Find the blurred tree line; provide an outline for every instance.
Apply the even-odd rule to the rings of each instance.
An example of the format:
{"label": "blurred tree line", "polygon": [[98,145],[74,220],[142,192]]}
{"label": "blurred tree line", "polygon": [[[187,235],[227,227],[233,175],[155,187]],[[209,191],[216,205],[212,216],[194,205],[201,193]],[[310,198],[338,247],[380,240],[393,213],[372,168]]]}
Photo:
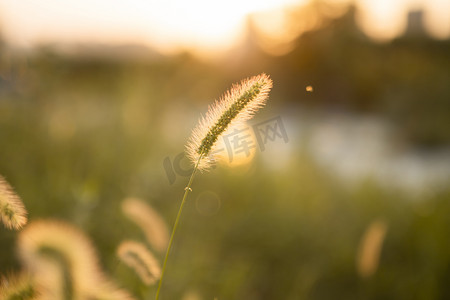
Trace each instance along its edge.
{"label": "blurred tree line", "polygon": [[[423,27],[421,11],[413,11],[409,13],[407,29],[403,35],[389,42],[378,43],[366,36],[358,27],[355,21],[356,8],[349,6],[345,13],[338,17],[327,17],[321,12],[326,4],[322,3],[313,7],[318,14],[322,14],[322,21],[320,26],[301,35],[293,42],[293,50],[288,54],[278,57],[269,56],[257,47],[257,41],[249,39],[246,45],[252,48],[242,60],[240,64],[259,70],[265,70],[277,79],[274,91],[280,93],[281,99],[314,108],[362,113],[373,113],[385,116],[396,125],[407,140],[417,146],[432,147],[450,143],[450,40],[436,40],[427,35]],[[302,22],[296,16],[304,16],[297,12],[293,12],[292,22]],[[314,94],[308,94],[305,90],[306,85],[314,86]],[[257,36],[257,32],[250,26],[249,37]]]}
{"label": "blurred tree line", "polygon": [[[146,57],[130,55],[129,59],[118,58],[113,55],[103,55],[112,49],[97,50],[97,55],[83,54],[79,57],[62,55],[50,47],[43,47],[30,54],[8,53],[6,44],[0,44],[0,95],[26,88],[34,94],[46,86],[59,83],[66,78],[65,84],[71,85],[81,80],[89,78],[103,79],[120,74],[141,71],[148,81],[171,82],[172,91],[191,91],[195,72],[201,76],[205,71],[217,82],[226,78],[231,82],[241,77],[262,72],[268,72],[276,82],[274,93],[280,101],[298,103],[306,107],[362,113],[381,114],[397,125],[406,140],[418,146],[429,147],[447,145],[450,141],[450,40],[435,40],[424,32],[420,12],[410,13],[409,23],[405,34],[387,43],[377,43],[365,35],[358,27],[355,21],[356,9],[351,5],[341,16],[327,16],[325,12],[330,9],[325,2],[317,1],[308,7],[309,13],[320,17],[320,25],[298,36],[293,43],[292,51],[282,56],[273,56],[264,52],[258,44],[259,32],[249,19],[246,42],[238,46],[223,59],[212,64],[206,63],[185,52],[174,57],[166,57],[150,52]],[[25,77],[24,64],[35,71],[34,78],[24,78],[34,80],[32,85],[24,85],[20,80]],[[293,10],[290,22],[303,22],[300,18],[305,15]],[[192,72],[189,76],[177,77],[183,66]],[[306,85],[312,85],[315,91],[312,95],[305,92]],[[46,77],[58,74],[59,79],[53,81]]]}

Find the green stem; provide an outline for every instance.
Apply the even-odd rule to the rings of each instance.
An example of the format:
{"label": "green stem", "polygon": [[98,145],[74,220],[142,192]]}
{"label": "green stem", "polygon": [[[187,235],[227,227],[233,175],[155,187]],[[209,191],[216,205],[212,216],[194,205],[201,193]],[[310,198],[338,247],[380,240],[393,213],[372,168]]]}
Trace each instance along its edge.
{"label": "green stem", "polygon": [[195,166],[191,175],[187,186],[186,186],[184,195],[175,221],[171,235],[163,264],[161,276],[159,282],[155,300],[159,299],[160,290],[162,285],[163,278],[164,276],[167,263],[169,254],[171,249],[175,233],[179,222],[183,207],[185,203],[189,191],[192,191],[190,187],[193,181],[194,176],[198,168],[199,163],[203,156],[203,154],[201,154]]}

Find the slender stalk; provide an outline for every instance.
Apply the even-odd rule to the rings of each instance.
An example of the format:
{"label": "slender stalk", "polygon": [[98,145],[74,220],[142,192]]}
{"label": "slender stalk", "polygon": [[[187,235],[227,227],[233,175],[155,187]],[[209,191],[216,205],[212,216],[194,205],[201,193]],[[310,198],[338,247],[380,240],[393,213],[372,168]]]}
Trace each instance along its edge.
{"label": "slender stalk", "polygon": [[201,154],[195,166],[191,175],[187,186],[186,186],[184,195],[175,221],[171,235],[163,264],[161,275],[159,282],[155,300],[158,300],[163,279],[165,272],[169,254],[171,249],[175,233],[179,222],[183,207],[185,203],[189,191],[192,191],[190,187],[193,181],[194,176],[198,168],[199,163],[203,156],[203,154]]}

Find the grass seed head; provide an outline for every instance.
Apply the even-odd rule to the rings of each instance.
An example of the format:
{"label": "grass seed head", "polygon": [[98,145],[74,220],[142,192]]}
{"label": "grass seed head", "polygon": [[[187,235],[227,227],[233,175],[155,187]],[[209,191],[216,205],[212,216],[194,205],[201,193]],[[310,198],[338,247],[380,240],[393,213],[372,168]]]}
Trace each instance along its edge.
{"label": "grass seed head", "polygon": [[15,193],[10,185],[6,181],[1,175],[0,178],[0,220],[7,228],[12,229],[19,229],[25,225],[27,221],[27,212],[19,196]]}
{"label": "grass seed head", "polygon": [[146,236],[147,240],[156,251],[161,252],[165,251],[169,241],[169,231],[163,218],[149,205],[141,199],[129,197],[122,202],[122,210],[125,216],[126,216],[140,227]]}
{"label": "grass seed head", "polygon": [[376,271],[378,267],[382,248],[388,227],[386,222],[382,220],[375,220],[369,225],[364,234],[360,242],[358,251],[356,264],[357,270],[360,276],[366,278],[372,276]]}
{"label": "grass seed head", "polygon": [[128,266],[134,270],[139,276],[143,282],[147,285],[151,285],[157,282],[161,275],[161,270],[159,264],[157,260],[145,246],[141,243],[136,242],[132,241],[123,241],[119,246],[117,252],[118,257]]}
{"label": "grass seed head", "polygon": [[26,273],[20,273],[18,274],[9,274],[5,276],[0,277],[0,298],[5,300],[9,299],[32,300],[37,299],[40,295],[40,287],[37,283],[33,281],[31,275]]}
{"label": "grass seed head", "polygon": [[271,88],[272,88],[272,81],[269,76],[264,73],[244,80],[239,83],[233,85],[231,89],[224,94],[221,98],[210,105],[205,116],[200,119],[198,124],[194,129],[186,147],[187,155],[194,165],[199,161],[198,166],[198,170],[207,170],[215,161],[214,153],[216,149],[218,139],[228,131],[253,117],[257,110],[264,106]]}
{"label": "grass seed head", "polygon": [[64,299],[68,298],[79,299],[98,299],[98,295],[120,295],[124,297],[110,297],[105,299],[133,299],[128,293],[116,287],[104,274],[100,268],[96,252],[91,242],[81,230],[65,222],[45,220],[31,222],[20,234],[18,241],[18,250],[20,258],[24,266],[45,289],[46,296],[50,299]]}

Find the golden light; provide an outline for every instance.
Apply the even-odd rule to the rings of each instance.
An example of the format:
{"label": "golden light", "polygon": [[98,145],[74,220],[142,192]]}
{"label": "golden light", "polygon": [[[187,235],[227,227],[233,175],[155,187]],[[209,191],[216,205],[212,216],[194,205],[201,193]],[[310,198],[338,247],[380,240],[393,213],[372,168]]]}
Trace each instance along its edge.
{"label": "golden light", "polygon": [[239,167],[249,165],[252,161],[255,155],[258,146],[256,138],[253,131],[248,127],[242,126],[227,132],[222,138],[218,140],[218,146],[217,149],[221,150],[217,152],[216,156],[218,162],[228,167]]}
{"label": "golden light", "polygon": [[221,2],[201,0],[144,1],[136,0],[127,1],[109,0],[98,0],[82,1],[72,0],[60,1],[56,0],[34,1],[25,1],[5,0],[0,3],[1,18],[4,34],[7,39],[22,46],[39,43],[57,42],[63,43],[140,43],[151,45],[165,52],[169,52],[176,48],[204,48],[212,50],[229,46],[241,37],[245,16],[252,12],[271,9],[294,0],[230,0]]}
{"label": "golden light", "polygon": [[[150,46],[164,53],[177,52],[184,49],[199,51],[207,54],[213,51],[225,51],[244,38],[244,32],[247,16],[252,13],[252,19],[262,34],[260,42],[263,49],[274,55],[283,55],[292,49],[292,41],[303,32],[315,28],[321,21],[307,9],[315,5],[311,0],[231,0],[225,1],[187,0],[132,0],[128,1],[114,0],[67,0],[63,1],[55,0],[27,1],[3,0],[0,3],[0,33],[7,42],[15,46],[26,47],[42,44],[142,44]],[[450,35],[450,1],[443,0],[357,0],[358,14],[358,23],[369,36],[381,40],[391,39],[402,33],[406,26],[406,10],[417,8],[424,10],[427,30],[436,37],[445,38]],[[302,5],[306,9],[296,17],[298,24],[289,23],[285,16]],[[350,3],[350,0],[327,0],[335,8],[344,3]]]}
{"label": "golden light", "polygon": [[273,55],[282,55],[290,52],[293,48],[292,42],[297,37],[298,31],[288,24],[288,15],[289,8],[279,9],[268,11],[260,12],[256,14],[252,15],[252,20],[258,29],[260,34],[259,43],[263,50]]}
{"label": "golden light", "polygon": [[388,227],[386,222],[382,220],[375,220],[369,225],[361,239],[356,259],[356,265],[358,273],[362,277],[369,277],[374,274],[378,267],[383,244],[385,239],[386,234]]}
{"label": "golden light", "polygon": [[424,21],[430,34],[431,34],[437,38],[445,39],[450,37],[450,1],[446,0],[429,0],[424,3],[425,17]]}
{"label": "golden light", "polygon": [[407,25],[407,12],[413,10],[423,10],[424,14],[424,18],[425,28],[427,32],[437,38],[445,39],[450,37],[450,2],[446,0],[359,0],[359,11],[358,18],[359,24],[367,35],[375,39],[380,40],[386,40],[391,39],[403,33]]}
{"label": "golden light", "polygon": [[361,6],[358,16],[358,20],[360,25],[366,33],[371,37],[380,40],[386,40],[391,39],[403,32],[406,26],[406,17],[405,13],[409,0],[397,0],[394,6],[392,0],[380,0],[376,1],[370,0],[360,0]]}

